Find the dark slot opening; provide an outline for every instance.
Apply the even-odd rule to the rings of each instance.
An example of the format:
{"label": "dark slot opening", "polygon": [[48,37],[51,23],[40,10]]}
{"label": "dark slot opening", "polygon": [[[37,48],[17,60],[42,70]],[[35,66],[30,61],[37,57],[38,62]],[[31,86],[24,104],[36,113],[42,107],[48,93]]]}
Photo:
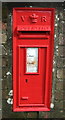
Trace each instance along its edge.
{"label": "dark slot opening", "polygon": [[27,35],[49,35],[50,33],[50,31],[19,31],[20,34]]}

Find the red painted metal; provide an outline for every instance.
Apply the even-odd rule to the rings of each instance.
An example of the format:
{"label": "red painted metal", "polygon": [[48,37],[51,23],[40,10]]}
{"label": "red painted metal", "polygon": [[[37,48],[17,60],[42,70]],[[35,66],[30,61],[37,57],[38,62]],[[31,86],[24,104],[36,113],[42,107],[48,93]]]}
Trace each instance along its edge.
{"label": "red painted metal", "polygon": [[[14,8],[13,11],[13,111],[50,111],[51,94],[52,82],[52,64],[53,58],[54,40],[54,8]],[[38,48],[38,72],[32,72],[27,73],[26,70],[26,52],[27,48]]]}

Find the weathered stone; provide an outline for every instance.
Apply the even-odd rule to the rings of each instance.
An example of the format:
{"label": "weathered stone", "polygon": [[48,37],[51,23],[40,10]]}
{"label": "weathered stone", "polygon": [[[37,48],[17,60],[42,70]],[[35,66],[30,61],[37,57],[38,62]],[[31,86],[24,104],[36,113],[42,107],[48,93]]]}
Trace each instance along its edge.
{"label": "weathered stone", "polygon": [[0,56],[0,67],[7,67],[7,60],[6,56],[4,57],[3,58],[1,54]]}
{"label": "weathered stone", "polygon": [[2,106],[3,104],[2,109],[2,118],[27,118],[27,112],[13,112],[12,110],[12,106],[9,104],[8,104],[6,99],[3,99],[2,102]]}
{"label": "weathered stone", "polygon": [[7,61],[6,57],[3,57],[2,60],[2,67],[7,67]]}
{"label": "weathered stone", "polygon": [[0,56],[0,67],[2,67],[2,56]]}
{"label": "weathered stone", "polygon": [[[0,88],[0,101],[2,98],[2,90]],[[1,102],[1,104],[2,104],[2,103]]]}
{"label": "weathered stone", "polygon": [[65,20],[65,10],[64,8],[63,15],[63,20]]}
{"label": "weathered stone", "polygon": [[56,110],[61,109],[63,109],[63,100],[61,101],[57,102],[59,101],[55,101],[55,108]]}
{"label": "weathered stone", "polygon": [[65,45],[65,39],[63,38],[63,34],[61,32],[59,35],[59,45]]}
{"label": "weathered stone", "polygon": [[61,69],[57,70],[57,78],[60,78],[65,79],[65,69]]}
{"label": "weathered stone", "polygon": [[61,90],[57,91],[59,90],[55,91],[55,100],[58,100],[59,103],[59,100],[63,100],[63,93],[64,95],[63,90]]}
{"label": "weathered stone", "polygon": [[[9,55],[8,58],[8,66],[9,70],[13,69],[11,68],[12,62],[12,55]],[[11,72],[11,71],[10,70],[10,72]]]}
{"label": "weathered stone", "polygon": [[2,43],[6,43],[7,39],[7,36],[4,32],[2,35]]}
{"label": "weathered stone", "polygon": [[57,61],[57,67],[61,67],[59,68],[65,67],[65,58],[59,58]]}
{"label": "weathered stone", "polygon": [[40,112],[39,118],[43,118],[41,119],[48,118],[58,118],[60,119],[58,120],[62,120],[59,118],[64,118],[63,117],[63,112],[60,111],[62,110],[57,109],[53,109],[55,110],[51,110],[50,112]]}
{"label": "weathered stone", "polygon": [[2,82],[0,78],[0,89],[2,89]]}
{"label": "weathered stone", "polygon": [[37,112],[28,112],[27,114],[27,118],[37,118]]}
{"label": "weathered stone", "polygon": [[63,46],[59,46],[58,51],[58,55],[61,57],[65,57],[65,47]]}
{"label": "weathered stone", "polygon": [[2,77],[5,78],[7,70],[7,67],[3,68],[2,69]]}
{"label": "weathered stone", "polygon": [[8,99],[8,90],[2,90],[2,99]]}
{"label": "weathered stone", "polygon": [[0,45],[0,55],[2,55],[2,45]]}
{"label": "weathered stone", "polygon": [[2,70],[0,66],[0,78],[2,78]]}
{"label": "weathered stone", "polygon": [[54,119],[59,118],[57,119],[61,120],[62,117],[63,119],[63,111],[62,109],[62,113],[60,109],[54,109],[54,111],[50,112],[50,118],[56,118]]}
{"label": "weathered stone", "polygon": [[[0,44],[2,44],[2,33],[0,33]],[[0,32],[1,32],[1,31],[0,30]]]}
{"label": "weathered stone", "polygon": [[2,30],[2,21],[0,19],[0,33]]}
{"label": "weathered stone", "polygon": [[2,119],[2,110],[0,110],[0,119]]}
{"label": "weathered stone", "polygon": [[63,11],[60,11],[59,16],[60,20],[63,20]]}
{"label": "weathered stone", "polygon": [[63,69],[59,69],[58,71],[57,69],[57,78],[63,78]]}
{"label": "weathered stone", "polygon": [[8,88],[10,91],[12,88],[12,76],[9,75],[7,78],[7,82]]}
{"label": "weathered stone", "polygon": [[63,90],[63,81],[57,81],[56,84],[56,90]]}
{"label": "weathered stone", "polygon": [[7,28],[7,23],[2,22],[2,30],[6,32]]}
{"label": "weathered stone", "polygon": [[2,45],[0,45],[0,55],[6,55],[6,48]]}
{"label": "weathered stone", "polygon": [[2,90],[7,90],[8,89],[7,78],[3,80],[2,81]]}
{"label": "weathered stone", "polygon": [[39,112],[39,118],[50,118],[50,112]]}
{"label": "weathered stone", "polygon": [[[54,51],[55,58],[55,62],[56,62],[54,66],[54,70],[53,85],[53,92],[52,96],[57,100],[55,100],[55,104],[54,111],[51,110],[50,112],[39,112],[39,116],[38,117],[37,112],[13,112],[12,109],[12,105],[8,104],[7,101],[9,91],[12,89],[12,74],[11,70],[12,72],[12,56],[9,55],[12,55],[12,28],[11,30],[12,26],[12,9],[8,9],[8,8],[4,6],[3,9],[3,21],[6,21],[4,22],[3,23],[3,28],[2,26],[3,32],[2,30],[3,34],[3,43],[7,43],[6,44],[4,44],[3,48],[5,52],[3,52],[3,55],[5,55],[7,50],[7,57],[5,61],[5,58],[4,57],[2,64],[3,62],[4,71],[2,71],[4,81],[3,79],[2,83],[3,81],[3,99],[2,103],[3,115],[2,113],[3,118],[31,118],[58,118],[58,117],[61,118],[63,117],[63,113],[62,108],[63,104],[62,101],[63,97],[62,93],[63,95],[62,88],[63,86],[62,85],[65,74],[62,67],[65,67],[65,58],[63,60],[63,56],[64,58],[65,56],[65,49],[63,52],[64,47],[63,47],[65,45],[65,40],[63,38],[63,26],[65,30],[65,26],[63,22],[64,22],[63,19],[64,19],[63,16],[63,8],[56,7],[55,14],[56,14],[55,23],[55,32],[54,47],[55,45],[56,47],[59,44],[59,49],[58,47],[58,49],[55,48],[54,50],[59,53],[57,54],[56,55]],[[6,23],[7,19],[7,14],[8,16],[8,23]],[[8,73],[11,72],[9,75],[5,73]],[[62,57],[62,58],[58,59],[60,58],[58,57]],[[7,65],[6,62],[7,61],[8,61]],[[61,111],[59,110],[60,108],[61,110]],[[8,35],[8,40],[7,38]],[[61,45],[64,45],[62,46],[60,46]],[[6,65],[6,70],[5,68]],[[57,75],[56,73],[57,70]],[[40,4],[42,4],[41,2]],[[60,66],[60,70],[59,68]],[[61,99],[61,103],[60,101]]]}

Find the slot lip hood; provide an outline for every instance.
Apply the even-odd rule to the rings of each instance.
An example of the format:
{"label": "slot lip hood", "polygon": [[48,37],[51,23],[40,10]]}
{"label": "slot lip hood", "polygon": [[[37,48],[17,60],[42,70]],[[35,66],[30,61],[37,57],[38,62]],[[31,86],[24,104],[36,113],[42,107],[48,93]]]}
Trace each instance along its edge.
{"label": "slot lip hood", "polygon": [[51,27],[48,25],[43,25],[45,26],[41,25],[33,25],[33,28],[32,25],[18,25],[17,27],[17,31],[51,31]]}

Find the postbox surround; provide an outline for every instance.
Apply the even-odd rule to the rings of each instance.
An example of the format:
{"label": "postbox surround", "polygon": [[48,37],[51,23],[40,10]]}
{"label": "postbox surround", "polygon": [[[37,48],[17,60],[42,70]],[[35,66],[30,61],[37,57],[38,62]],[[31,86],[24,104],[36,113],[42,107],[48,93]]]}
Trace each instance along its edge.
{"label": "postbox surround", "polygon": [[[54,8],[14,8],[13,11],[13,111],[46,111],[50,111],[51,94],[52,86],[52,67],[53,53],[54,45],[53,47],[54,41]],[[20,56],[25,56],[25,58],[26,60],[26,54],[27,48],[37,48],[38,50],[38,67],[38,71],[36,72],[26,72],[26,61],[25,59],[24,62],[24,74],[27,75],[35,75],[35,76],[40,74],[40,69],[41,61],[39,55],[40,57],[41,51],[40,53],[41,49],[44,49],[45,53],[43,51],[42,53],[46,54],[46,58],[43,58],[46,60],[45,71],[46,77],[44,81],[44,86],[43,92],[44,96],[43,103],[32,103],[32,101],[29,105],[29,103],[21,103],[20,99],[21,93],[22,88],[20,86],[21,82],[20,78],[21,70],[21,60]],[[24,16],[24,15],[25,12],[27,12],[28,17]],[[42,16],[41,17],[39,13],[41,12],[41,15],[44,13],[44,15]],[[27,98],[21,97],[23,98],[21,99],[29,99]],[[22,54],[21,55],[21,50],[24,53]],[[20,18],[19,17],[21,18],[17,20],[16,18]],[[48,15],[50,16],[45,16]],[[47,21],[48,19],[48,23]],[[33,97],[32,99],[34,99]],[[30,12],[32,13],[29,13]]]}

